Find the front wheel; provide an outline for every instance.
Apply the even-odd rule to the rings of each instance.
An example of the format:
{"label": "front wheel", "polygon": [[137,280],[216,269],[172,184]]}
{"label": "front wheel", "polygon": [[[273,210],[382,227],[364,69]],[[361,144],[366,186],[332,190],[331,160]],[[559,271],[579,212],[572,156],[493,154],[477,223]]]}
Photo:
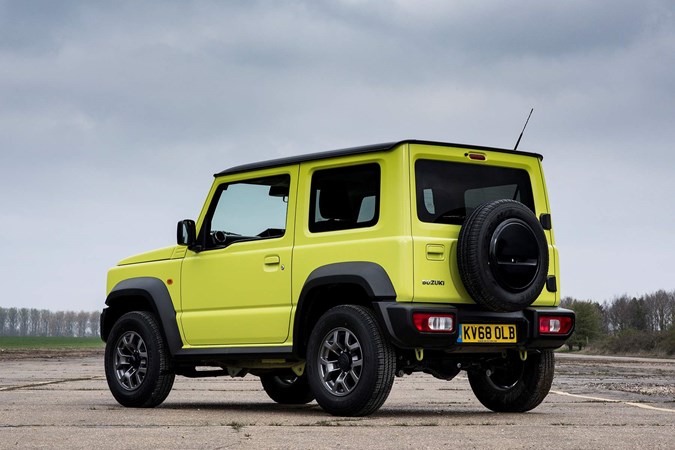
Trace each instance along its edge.
{"label": "front wheel", "polygon": [[390,392],[393,382],[395,370],[395,353],[391,344],[385,339],[372,311],[364,307],[352,305],[342,305],[331,309],[320,318],[310,336],[307,355],[307,374],[310,386],[320,406],[330,414],[342,416],[365,416],[373,413],[383,404]]}
{"label": "front wheel", "polygon": [[554,353],[550,350],[543,350],[538,353],[530,352],[526,360],[522,361],[517,352],[509,352],[503,362],[491,369],[468,372],[468,378],[472,389],[478,400],[487,408],[496,412],[525,412],[533,409],[540,404],[549,393],[554,375]]}
{"label": "front wheel", "polygon": [[124,314],[114,325],[107,340],[105,354],[105,373],[109,388],[113,396],[121,405],[129,407],[154,407],[162,403],[168,395],[172,387],[175,376],[170,370],[170,358],[168,350],[157,321],[151,313],[143,311],[135,311]]}
{"label": "front wheel", "polygon": [[308,383],[306,373],[298,377],[294,372],[290,371],[274,374],[265,374],[260,376],[260,378],[263,388],[271,399],[280,404],[292,405],[293,404],[299,405],[311,402],[314,398]]}

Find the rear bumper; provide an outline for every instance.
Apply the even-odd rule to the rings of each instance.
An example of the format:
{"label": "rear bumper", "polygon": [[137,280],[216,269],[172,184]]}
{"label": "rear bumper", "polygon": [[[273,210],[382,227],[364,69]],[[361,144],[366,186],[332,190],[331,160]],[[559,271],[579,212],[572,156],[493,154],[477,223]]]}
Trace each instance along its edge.
{"label": "rear bumper", "polygon": [[[574,331],[574,319],[575,315],[573,311],[557,307],[530,307],[521,311],[508,313],[486,311],[474,305],[447,305],[392,302],[376,302],[375,307],[377,315],[392,341],[397,347],[408,349],[419,348],[461,353],[491,352],[509,348],[528,349],[555,349],[561,347]],[[516,342],[507,344],[495,343],[486,344],[457,342],[459,324],[515,324],[517,329]],[[412,317],[414,312],[453,314],[455,318],[454,332],[449,333],[436,333],[420,332],[414,327]],[[563,335],[541,335],[538,328],[539,318],[541,314],[573,317],[573,325],[569,332]]]}

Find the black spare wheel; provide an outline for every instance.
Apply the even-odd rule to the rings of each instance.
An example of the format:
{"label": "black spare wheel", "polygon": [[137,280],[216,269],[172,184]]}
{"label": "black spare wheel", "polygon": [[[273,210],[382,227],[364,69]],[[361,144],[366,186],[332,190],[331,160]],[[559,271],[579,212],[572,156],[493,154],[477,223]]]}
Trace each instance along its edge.
{"label": "black spare wheel", "polygon": [[460,231],[458,245],[458,266],[461,279],[467,291],[476,303],[490,310],[504,312],[518,311],[530,305],[540,295],[547,278],[549,261],[548,246],[544,232],[539,222],[531,210],[521,203],[514,200],[498,200],[478,206],[466,220]]}

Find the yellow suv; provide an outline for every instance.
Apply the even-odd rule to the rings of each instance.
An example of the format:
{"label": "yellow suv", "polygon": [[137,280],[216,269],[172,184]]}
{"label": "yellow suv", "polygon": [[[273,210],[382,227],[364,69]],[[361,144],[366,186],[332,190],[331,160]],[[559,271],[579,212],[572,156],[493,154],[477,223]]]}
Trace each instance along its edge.
{"label": "yellow suv", "polygon": [[448,381],[465,369],[477,400],[493,411],[525,412],[539,405],[550,390],[554,369],[553,349],[560,347],[574,330],[574,312],[559,308],[558,261],[540,155],[499,149],[425,141],[408,140],[274,160],[235,167],[218,173],[197,221],[183,220],[177,224],[177,245],[126,258],[108,272],[106,306],[101,315],[101,335],[106,344],[105,372],[112,395],[125,407],[153,407],[166,400],[176,375],[191,377],[256,375],[272,400],[284,404],[303,404],[315,399],[324,410],[334,415],[355,416],[372,414],[385,402],[395,377],[421,371]]}

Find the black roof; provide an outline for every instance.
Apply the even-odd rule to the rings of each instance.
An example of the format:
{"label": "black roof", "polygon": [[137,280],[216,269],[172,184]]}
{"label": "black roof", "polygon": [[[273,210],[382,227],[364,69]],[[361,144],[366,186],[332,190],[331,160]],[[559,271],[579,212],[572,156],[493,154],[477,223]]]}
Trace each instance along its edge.
{"label": "black roof", "polygon": [[226,169],[214,175],[216,177],[262,169],[278,167],[296,164],[308,161],[313,161],[336,157],[371,153],[385,151],[389,151],[402,144],[421,144],[450,147],[462,148],[472,150],[480,150],[523,155],[535,157],[543,161],[543,156],[536,153],[523,152],[505,149],[471,145],[409,139],[399,141],[355,147],[288,157],[258,162],[241,165]]}

